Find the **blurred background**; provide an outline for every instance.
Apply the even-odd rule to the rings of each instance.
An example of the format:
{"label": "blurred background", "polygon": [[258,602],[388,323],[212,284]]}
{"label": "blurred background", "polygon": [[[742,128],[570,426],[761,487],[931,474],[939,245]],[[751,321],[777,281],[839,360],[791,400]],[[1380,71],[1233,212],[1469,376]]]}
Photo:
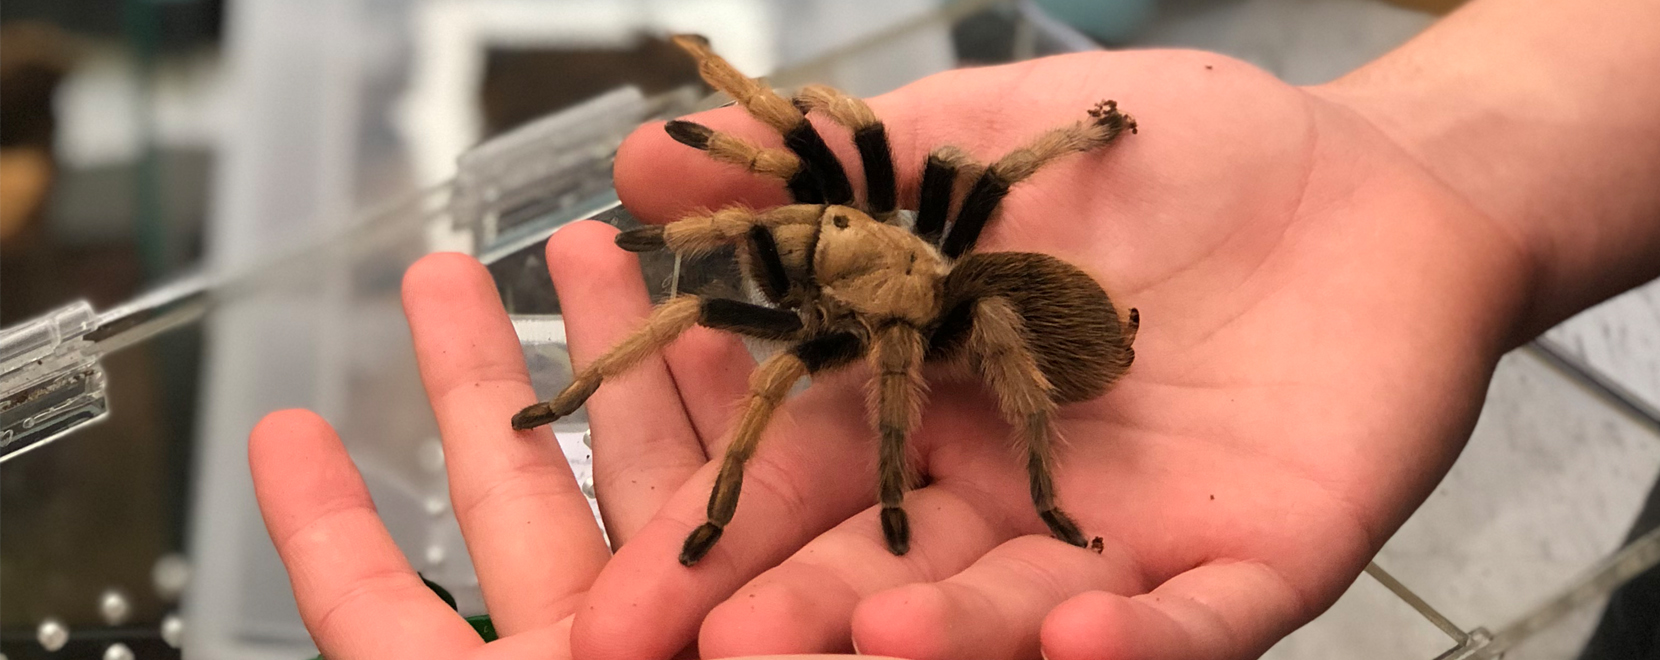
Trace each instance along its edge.
{"label": "blurred background", "polygon": [[[1299,85],[1329,81],[1404,42],[1458,3],[1451,0],[1074,0],[941,2],[934,0],[7,0],[0,8],[0,326],[14,330],[49,314],[50,342],[0,344],[6,397],[64,386],[28,370],[46,364],[76,365],[76,404],[19,413],[28,396],[0,401],[8,434],[28,421],[63,418],[70,432],[6,435],[7,442],[58,437],[6,457],[0,472],[0,658],[243,658],[299,659],[313,652],[251,497],[244,441],[261,414],[289,405],[317,409],[342,431],[399,543],[422,573],[454,591],[465,615],[483,612],[475,579],[444,497],[443,458],[417,380],[396,292],[403,268],[424,252],[468,250],[491,265],[544,395],[569,376],[558,313],[537,245],[563,222],[595,215],[626,225],[609,190],[609,156],[618,139],[640,121],[689,111],[706,101],[690,62],[661,38],[670,31],[701,32],[745,72],[772,72],[775,85],[828,82],[862,95],[878,94],[939,70],[1097,47],[1193,46],[1242,58]],[[1335,608],[1270,652],[1276,658],[1528,657],[1578,658],[1600,620],[1608,590],[1654,562],[1642,540],[1660,516],[1652,493],[1660,457],[1660,289],[1651,284],[1581,315],[1504,361],[1472,443],[1448,480],[1378,556],[1385,574],[1362,578]],[[586,463],[580,418],[559,434],[581,477]],[[686,268],[684,286],[718,286],[718,264]],[[647,262],[648,278],[662,289],[671,265]],[[1411,604],[1416,596],[1446,617],[1439,627]]]}

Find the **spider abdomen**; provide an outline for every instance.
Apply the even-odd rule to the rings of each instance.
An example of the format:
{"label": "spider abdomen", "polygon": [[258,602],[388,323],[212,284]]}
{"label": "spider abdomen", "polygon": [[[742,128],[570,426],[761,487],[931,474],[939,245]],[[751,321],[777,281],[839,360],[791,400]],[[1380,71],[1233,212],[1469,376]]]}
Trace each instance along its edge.
{"label": "spider abdomen", "polygon": [[1128,369],[1134,358],[1132,328],[1121,319],[1109,296],[1090,275],[1060,259],[1042,253],[988,252],[969,254],[956,263],[944,281],[944,314],[930,337],[929,358],[934,359],[952,356],[961,349],[969,333],[974,303],[990,297],[1004,297],[1021,316],[1029,345],[1039,368],[1053,387],[1056,403],[1072,403],[1096,398]]}

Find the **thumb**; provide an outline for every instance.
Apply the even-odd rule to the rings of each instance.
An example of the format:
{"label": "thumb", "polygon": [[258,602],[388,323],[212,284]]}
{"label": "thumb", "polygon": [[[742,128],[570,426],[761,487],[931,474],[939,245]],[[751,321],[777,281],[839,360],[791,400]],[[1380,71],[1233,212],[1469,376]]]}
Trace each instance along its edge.
{"label": "thumb", "polygon": [[1259,657],[1274,643],[1317,614],[1307,599],[1276,571],[1259,562],[1210,563],[1176,576],[1147,594],[1129,597],[1098,591],[1078,595],[1056,607],[1044,621],[1041,633],[1043,655],[1050,660],[1108,659],[1113,660],[1198,660]]}

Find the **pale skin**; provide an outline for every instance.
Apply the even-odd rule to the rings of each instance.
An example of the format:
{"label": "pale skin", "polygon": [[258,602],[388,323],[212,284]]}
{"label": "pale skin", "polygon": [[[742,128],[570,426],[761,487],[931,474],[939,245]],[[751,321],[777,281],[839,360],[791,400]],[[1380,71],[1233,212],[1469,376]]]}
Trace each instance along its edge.
{"label": "pale skin", "polygon": [[[690,570],[674,560],[686,533],[701,522],[719,456],[752,363],[736,341],[700,327],[590,399],[599,494],[617,553],[607,550],[549,433],[510,430],[507,418],[534,399],[510,325],[483,268],[461,255],[428,256],[405,277],[405,300],[422,372],[446,445],[453,502],[502,641],[487,645],[422,585],[377,521],[361,483],[333,431],[309,412],[276,412],[253,432],[251,455],[258,497],[310,631],[329,658],[484,657],[668,658],[689,647],[705,657],[850,650],[907,657],[1250,658],[1328,606],[1444,474],[1467,438],[1498,355],[1576,311],[1660,273],[1660,22],[1660,5],[1636,0],[1586,4],[1549,0],[1480,0],[1396,52],[1331,85],[1297,89],[1220,55],[1171,51],[1086,54],[936,76],[870,101],[893,137],[902,200],[914,200],[919,166],[928,149],[950,142],[987,161],[1108,96],[1141,121],[1141,132],[1100,153],[1069,158],[1014,188],[979,249],[1044,251],[1079,265],[1143,317],[1136,366],[1102,399],[1061,408],[1058,494],[1086,534],[1106,539],[1100,555],[1050,539],[1026,495],[1023,466],[985,391],[973,382],[935,383],[913,446],[927,485],[908,494],[913,548],[898,558],[885,549],[875,507],[875,436],[862,412],[861,368],[820,380],[780,410],[751,464],[736,517],[719,546]],[[547,248],[579,366],[624,337],[650,309],[632,257],[610,245],[611,229],[583,223],[558,232]],[[665,223],[696,207],[784,202],[781,188],[673,142],[653,125],[632,136],[617,159],[618,192],[640,218]],[[776,145],[766,128],[730,108],[696,118],[712,127]],[[819,124],[858,181],[858,164],[841,131]]]}

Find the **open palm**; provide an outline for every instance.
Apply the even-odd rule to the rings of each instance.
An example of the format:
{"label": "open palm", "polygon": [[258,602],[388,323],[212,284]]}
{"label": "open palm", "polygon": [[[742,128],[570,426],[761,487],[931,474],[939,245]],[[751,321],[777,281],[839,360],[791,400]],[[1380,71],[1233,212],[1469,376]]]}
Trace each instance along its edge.
{"label": "open palm", "polygon": [[[709,558],[690,570],[673,561],[687,532],[701,522],[714,470],[750,362],[736,342],[707,332],[685,339],[642,376],[608,385],[590,403],[602,503],[634,512],[607,518],[615,540],[624,541],[574,623],[573,643],[579,657],[665,657],[696,640],[704,656],[848,650],[913,657],[1036,657],[1166,657],[1210,658],[1254,654],[1331,603],[1446,469],[1472,423],[1495,358],[1509,341],[1507,284],[1473,277],[1516,267],[1506,240],[1351,111],[1225,57],[1185,51],[1079,55],[936,76],[870,102],[887,123],[901,170],[901,199],[913,199],[924,153],[949,142],[989,162],[1047,127],[1076,119],[1095,101],[1113,97],[1143,128],[1100,153],[1071,157],[1015,188],[978,249],[1040,251],[1064,258],[1096,276],[1120,304],[1143,312],[1137,364],[1106,397],[1062,409],[1060,499],[1088,535],[1106,538],[1101,556],[1049,539],[1026,495],[1024,466],[983,387],[973,381],[936,382],[913,446],[925,485],[907,496],[915,536],[910,554],[895,558],[884,547],[875,509],[875,437],[862,410],[864,369],[819,379],[777,416],[749,470],[736,519]],[[648,126],[618,154],[617,184],[627,206],[647,221],[667,222],[697,208],[782,203],[782,191],[679,145]],[[556,236],[549,249],[578,363],[593,358],[633,326],[615,317],[618,299],[636,322],[646,309],[627,257],[605,245],[609,230],[582,226]],[[764,142],[767,131],[734,108],[698,120]],[[821,124],[833,146],[847,137]],[[842,150],[856,181],[858,160]]]}

